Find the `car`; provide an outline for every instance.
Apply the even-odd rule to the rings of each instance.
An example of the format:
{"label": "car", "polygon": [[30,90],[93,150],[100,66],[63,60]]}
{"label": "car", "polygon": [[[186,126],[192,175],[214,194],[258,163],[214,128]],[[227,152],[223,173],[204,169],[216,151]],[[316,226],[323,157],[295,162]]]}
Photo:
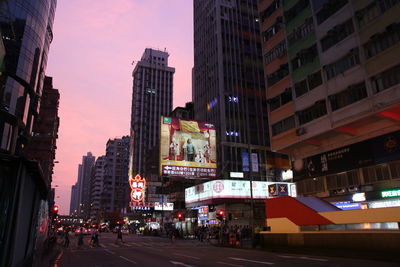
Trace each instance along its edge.
{"label": "car", "polygon": [[123,233],[121,234],[129,234],[129,230],[126,228],[122,228],[121,232]]}

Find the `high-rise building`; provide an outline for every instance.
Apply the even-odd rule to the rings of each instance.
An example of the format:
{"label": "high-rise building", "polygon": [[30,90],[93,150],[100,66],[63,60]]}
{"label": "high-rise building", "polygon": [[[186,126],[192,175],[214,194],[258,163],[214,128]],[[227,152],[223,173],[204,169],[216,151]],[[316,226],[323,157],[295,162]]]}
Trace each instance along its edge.
{"label": "high-rise building", "polygon": [[137,63],[133,72],[133,87],[131,117],[131,160],[130,167],[133,171],[133,175],[138,174],[142,174],[146,168],[145,158],[149,150],[159,145],[160,125],[160,117],[168,114],[172,111],[173,99],[173,75],[176,70],[168,65],[168,59],[169,55],[167,52],[146,48],[142,56],[141,60]]}
{"label": "high-rise building", "polygon": [[78,215],[81,217],[88,219],[90,215],[91,194],[91,189],[90,185],[93,170],[95,161],[95,158],[90,151],[87,155],[82,157],[82,164],[79,165],[78,172]]}
{"label": "high-rise building", "polygon": [[[3,218],[0,229],[0,242],[2,246],[0,253],[0,266],[14,266],[30,264],[35,255],[42,255],[44,237],[38,231],[39,225],[47,225],[49,205],[51,201],[49,197],[50,185],[43,176],[39,164],[35,161],[26,160],[22,155],[32,135],[35,119],[38,117],[49,48],[53,35],[52,31],[56,5],[57,0],[46,0],[38,1],[28,0],[22,1],[12,0],[0,1],[0,32],[4,50],[0,43],[0,56],[1,60],[0,73],[0,182],[1,186],[0,201],[0,212]],[[22,246],[25,250],[21,251]]]}
{"label": "high-rise building", "polygon": [[129,166],[129,177],[139,174],[147,177],[146,201],[161,201],[161,195],[157,194],[156,188],[162,185],[158,172],[158,162],[160,135],[160,122],[161,116],[166,116],[172,111],[173,101],[173,75],[176,70],[168,65],[168,59],[169,55],[166,51],[162,51],[146,48],[142,56],[141,60],[137,63],[133,72],[133,87],[131,117],[131,138]]}
{"label": "high-rise building", "polygon": [[217,0],[194,0],[194,65],[192,73],[194,112],[196,120],[214,122],[217,127],[217,135],[218,175],[228,177],[229,172],[245,171],[248,167],[242,165],[243,158],[253,158],[254,171],[252,178],[265,180],[271,178],[266,167],[266,160],[269,146],[268,127],[262,57],[257,4],[258,0],[229,1]]}
{"label": "high-rise building", "polygon": [[91,204],[90,215],[91,219],[96,219],[98,215],[100,210],[101,196],[103,190],[105,162],[106,159],[105,156],[101,156],[97,158],[94,166],[94,170],[91,179],[90,187],[91,189],[90,195],[91,193]]}
{"label": "high-rise building", "polygon": [[293,163],[294,178],[297,183],[298,192],[303,195],[317,195],[331,201],[351,201],[355,193],[360,193],[369,206],[389,205],[383,198],[381,191],[400,187],[400,98],[399,94],[400,72],[400,31],[398,15],[400,8],[400,1],[323,0],[299,0],[295,1],[263,0],[259,3],[263,42],[263,48],[271,133],[271,149],[291,155]]}
{"label": "high-rise building", "polygon": [[107,213],[114,213],[125,214],[128,206],[130,189],[128,180],[129,150],[130,140],[129,136],[124,136],[121,138],[109,139],[106,146],[106,153],[103,159],[104,168],[101,197],[100,202],[100,210],[101,210]]}
{"label": "high-rise building", "polygon": [[78,183],[75,183],[71,188],[71,193],[70,208],[70,212],[69,214],[70,216],[77,215],[78,209]]}
{"label": "high-rise building", "polygon": [[37,160],[41,167],[46,184],[51,184],[56,150],[56,141],[58,137],[59,120],[58,113],[59,101],[60,95],[58,90],[53,88],[52,77],[45,76],[44,85],[42,95],[40,102],[40,109],[39,114],[33,126],[32,137],[25,151],[25,156],[30,159]]}

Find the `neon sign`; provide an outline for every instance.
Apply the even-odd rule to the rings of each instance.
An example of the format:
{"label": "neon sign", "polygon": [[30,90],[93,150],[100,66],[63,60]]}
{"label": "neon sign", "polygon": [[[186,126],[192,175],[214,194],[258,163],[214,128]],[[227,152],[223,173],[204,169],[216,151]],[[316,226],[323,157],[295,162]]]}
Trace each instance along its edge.
{"label": "neon sign", "polygon": [[132,190],[131,193],[131,200],[135,202],[139,202],[143,200],[145,193],[146,182],[145,178],[142,178],[138,173],[134,178],[130,178],[129,181],[130,186]]}

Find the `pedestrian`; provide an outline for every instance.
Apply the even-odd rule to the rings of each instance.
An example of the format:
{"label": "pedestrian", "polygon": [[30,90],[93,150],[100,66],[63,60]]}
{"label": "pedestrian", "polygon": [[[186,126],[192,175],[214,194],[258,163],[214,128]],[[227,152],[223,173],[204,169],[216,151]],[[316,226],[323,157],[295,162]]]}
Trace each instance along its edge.
{"label": "pedestrian", "polygon": [[122,243],[124,243],[122,239],[122,232],[120,227],[118,227],[117,232],[117,236],[116,243],[117,243],[119,239]]}
{"label": "pedestrian", "polygon": [[84,238],[83,234],[83,230],[84,229],[80,228],[80,231],[78,235],[78,248],[81,248],[83,244],[83,236]]}
{"label": "pedestrian", "polygon": [[69,236],[69,232],[66,228],[64,235],[64,247],[68,248],[69,246],[69,241],[70,243]]}

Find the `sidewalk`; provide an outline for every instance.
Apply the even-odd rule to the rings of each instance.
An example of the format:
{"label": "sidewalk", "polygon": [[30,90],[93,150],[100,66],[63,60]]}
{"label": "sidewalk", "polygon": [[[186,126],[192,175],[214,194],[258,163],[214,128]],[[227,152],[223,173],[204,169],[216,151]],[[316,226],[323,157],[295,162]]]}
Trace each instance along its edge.
{"label": "sidewalk", "polygon": [[57,260],[60,255],[62,254],[63,250],[61,243],[62,241],[59,237],[56,242],[52,245],[48,245],[50,246],[44,250],[41,259],[33,264],[33,267],[53,267]]}

